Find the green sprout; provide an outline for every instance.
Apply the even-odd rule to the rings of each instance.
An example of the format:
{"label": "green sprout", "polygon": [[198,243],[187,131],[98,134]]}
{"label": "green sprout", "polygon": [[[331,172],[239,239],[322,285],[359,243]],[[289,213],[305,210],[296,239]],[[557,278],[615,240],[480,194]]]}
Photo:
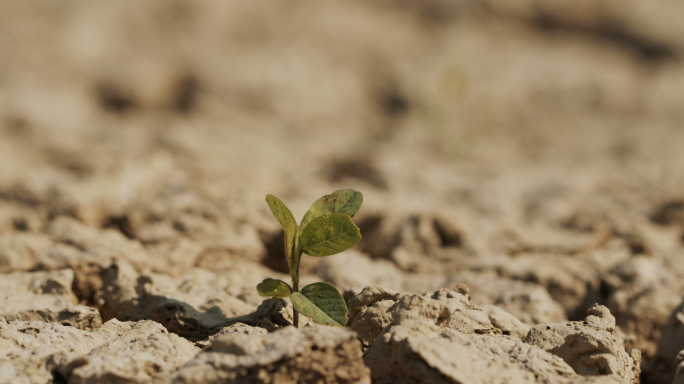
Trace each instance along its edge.
{"label": "green sprout", "polygon": [[256,286],[260,296],[280,298],[290,297],[294,310],[293,323],[296,328],[299,324],[299,313],[312,318],[315,323],[342,326],[346,326],[348,310],[344,299],[340,293],[333,285],[323,282],[310,284],[299,290],[299,266],[302,253],[319,258],[339,253],[352,247],[361,239],[360,230],[351,219],[359,210],[364,199],[360,192],[350,189],[344,189],[326,195],[315,201],[298,226],[291,212],[279,199],[272,195],[267,195],[266,200],[272,213],[284,229],[285,235],[285,252],[292,281],[292,287],[284,281],[268,278]]}

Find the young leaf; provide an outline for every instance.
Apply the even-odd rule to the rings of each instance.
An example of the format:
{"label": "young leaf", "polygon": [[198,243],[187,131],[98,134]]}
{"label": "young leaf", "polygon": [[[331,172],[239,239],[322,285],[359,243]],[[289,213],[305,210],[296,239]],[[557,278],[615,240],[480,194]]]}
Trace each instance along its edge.
{"label": "young leaf", "polygon": [[318,282],[306,286],[299,292],[294,292],[290,296],[294,309],[306,316],[310,317],[318,324],[336,325],[341,327],[345,326],[348,320],[347,316],[348,310],[343,297],[340,293],[333,285],[322,282]]}
{"label": "young leaf", "polygon": [[290,296],[292,290],[290,286],[282,280],[278,280],[270,278],[267,278],[257,285],[257,291],[260,296],[273,297],[281,298]]}
{"label": "young leaf", "polygon": [[301,233],[300,239],[302,251],[308,255],[313,256],[320,257],[332,255],[343,251],[355,245],[361,238],[360,231],[347,214],[336,213],[329,216],[320,216],[312,220]]}
{"label": "young leaf", "polygon": [[292,217],[294,221],[294,217],[291,212],[280,199],[272,195],[268,194],[266,198],[267,203],[273,215],[287,232],[287,222],[289,217]]}
{"label": "young leaf", "polygon": [[267,203],[272,213],[282,226],[285,232],[285,248],[288,265],[294,280],[295,278],[300,255],[299,242],[299,228],[290,210],[285,206],[283,202],[276,197],[269,194],[266,198]]}
{"label": "young leaf", "polygon": [[285,230],[285,244],[286,256],[291,275],[293,279],[293,283],[299,283],[298,272],[297,274],[299,262],[301,255],[299,244],[299,228],[294,218],[290,215],[287,219]]}
{"label": "young leaf", "polygon": [[321,216],[328,216],[334,213],[341,213],[346,214],[352,217],[358,212],[363,202],[363,195],[359,192],[352,189],[345,189],[336,191],[330,194],[323,196],[313,203],[309,210],[304,216],[299,227],[303,230],[314,218]]}

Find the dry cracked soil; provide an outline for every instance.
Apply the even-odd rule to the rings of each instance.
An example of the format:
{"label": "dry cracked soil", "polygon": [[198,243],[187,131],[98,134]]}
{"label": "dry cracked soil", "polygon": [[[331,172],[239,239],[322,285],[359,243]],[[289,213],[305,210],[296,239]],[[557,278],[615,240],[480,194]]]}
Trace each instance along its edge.
{"label": "dry cracked soil", "polygon": [[[0,1],[0,384],[150,383],[684,383],[684,87],[684,5],[678,1],[598,0],[558,1],[526,0],[313,0],[256,2],[248,0],[48,1]],[[364,237],[356,247],[329,258],[302,258],[302,284],[324,280],[338,286],[350,308],[346,328],[318,326],[305,319],[300,329],[292,328],[292,306],[287,302],[258,297],[254,286],[266,277],[288,279],[282,231],[263,200],[269,192],[281,198],[299,219],[317,197],[345,187],[362,191],[365,205],[354,219]]]}

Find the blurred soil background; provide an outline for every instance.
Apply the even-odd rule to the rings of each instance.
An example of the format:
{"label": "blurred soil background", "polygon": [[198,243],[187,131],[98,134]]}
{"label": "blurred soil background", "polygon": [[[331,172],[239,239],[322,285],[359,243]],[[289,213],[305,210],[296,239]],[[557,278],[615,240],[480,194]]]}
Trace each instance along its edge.
{"label": "blurred soil background", "polygon": [[[268,192],[280,197],[300,219],[314,200],[337,189],[352,188],[364,192],[364,205],[356,219],[364,238],[353,250],[324,260],[303,256],[302,272],[312,281],[326,279],[351,294],[372,283],[411,293],[468,284],[474,300],[501,306],[528,324],[582,319],[594,303],[606,304],[633,345],[643,351],[643,382],[670,383],[677,354],[684,346],[682,295],[684,291],[684,38],[684,3],[672,0],[539,1],[533,0],[221,1],[0,1],[0,273],[74,268],[74,292],[79,302],[102,310],[103,320],[118,316],[99,292],[106,280],[102,258],[126,259],[138,272],[151,271],[182,282],[186,273],[205,270],[230,282],[218,288],[256,306],[255,281],[287,271],[282,251],[282,232],[263,201]],[[526,308],[507,295],[517,283],[534,293]],[[69,252],[88,252],[89,261],[69,262]]]}

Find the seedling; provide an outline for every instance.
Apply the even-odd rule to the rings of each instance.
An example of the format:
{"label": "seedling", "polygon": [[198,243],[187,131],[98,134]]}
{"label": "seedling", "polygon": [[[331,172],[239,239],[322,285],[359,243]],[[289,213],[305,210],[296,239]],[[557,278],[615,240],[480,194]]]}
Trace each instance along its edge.
{"label": "seedling", "polygon": [[336,191],[315,201],[298,226],[291,212],[279,199],[272,195],[267,195],[266,200],[271,211],[285,231],[285,253],[292,281],[292,287],[283,281],[269,278],[257,285],[258,295],[277,298],[290,297],[294,310],[293,322],[296,328],[299,324],[299,313],[310,317],[317,323],[344,327],[347,322],[348,309],[342,295],[332,284],[321,282],[310,284],[299,290],[299,266],[302,253],[319,258],[339,253],[355,245],[361,239],[360,230],[351,219],[359,210],[364,199],[360,192],[350,189]]}

